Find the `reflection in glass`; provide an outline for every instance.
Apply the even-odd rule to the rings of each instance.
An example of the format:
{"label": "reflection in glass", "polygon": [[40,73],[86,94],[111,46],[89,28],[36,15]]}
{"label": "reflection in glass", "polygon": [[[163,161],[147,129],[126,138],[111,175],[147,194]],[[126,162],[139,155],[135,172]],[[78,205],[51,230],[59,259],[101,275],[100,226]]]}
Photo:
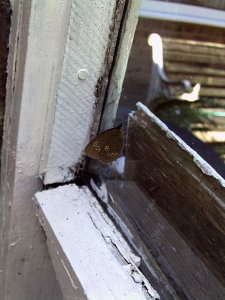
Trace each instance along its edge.
{"label": "reflection in glass", "polygon": [[[126,141],[120,158],[109,164],[103,164],[97,160],[90,160],[86,176],[92,189],[102,202],[103,206],[121,229],[134,249],[142,259],[141,269],[159,293],[162,299],[225,299],[225,212],[224,208],[225,164],[225,119],[225,63],[224,54],[225,47],[224,28],[191,23],[148,18],[140,18],[135,35],[120,99],[115,127],[122,123],[126,133]],[[190,1],[196,11],[201,2],[205,6],[216,5],[216,1]],[[163,1],[167,3],[186,1]]]}

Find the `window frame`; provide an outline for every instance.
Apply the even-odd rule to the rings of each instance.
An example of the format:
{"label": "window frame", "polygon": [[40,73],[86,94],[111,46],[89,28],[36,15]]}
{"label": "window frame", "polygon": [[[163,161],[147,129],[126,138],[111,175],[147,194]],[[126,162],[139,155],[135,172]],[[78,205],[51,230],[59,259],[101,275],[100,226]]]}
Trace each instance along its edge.
{"label": "window frame", "polygon": [[217,9],[203,7],[178,3],[169,3],[164,1],[152,0],[143,0],[140,12],[140,16],[146,18],[159,19],[163,20],[167,20],[179,22],[184,22],[196,24],[220,27],[225,28],[225,12]]}
{"label": "window frame", "polygon": [[[4,215],[3,224],[1,231],[5,234],[1,260],[1,266],[4,270],[1,282],[2,287],[1,291],[3,300],[7,296],[25,298],[32,298],[32,295],[37,294],[39,298],[50,299],[61,299],[62,297],[55,279],[55,274],[49,257],[43,232],[35,216],[35,206],[32,198],[36,192],[43,189],[42,182],[39,177],[46,169],[46,165],[49,155],[48,151],[53,133],[58,87],[61,76],[66,48],[69,23],[71,12],[72,1],[55,0],[54,5],[49,2],[41,2],[37,0],[32,0],[28,4],[24,1],[12,2],[13,7],[12,26],[10,41],[10,50],[8,68],[9,73],[8,77],[5,122],[5,134],[3,142],[2,167],[2,179],[1,186],[3,203],[2,207]],[[119,33],[119,40],[116,35],[109,42],[113,44],[109,57],[110,64],[102,66],[104,70],[111,65],[114,57],[115,46],[118,46],[114,68],[112,72],[108,96],[113,98],[113,105],[105,110],[105,116],[110,116],[110,122],[105,121],[103,126],[109,128],[115,112],[115,105],[120,94],[127,61],[138,16],[138,4],[136,0],[126,1],[126,8],[127,14],[122,17],[123,26]],[[99,102],[96,112],[95,124],[92,129],[96,132],[100,114],[106,92],[106,84],[109,76],[109,69],[104,84],[96,87],[101,87]],[[93,103],[86,103],[90,113],[87,121],[89,125],[81,141],[85,144],[94,116]],[[114,24],[118,28],[121,20],[121,14]],[[114,11],[113,17],[118,17],[119,11]],[[53,183],[55,180],[48,180],[44,183]],[[81,5],[84,1],[73,0]],[[60,176],[67,173],[63,170]],[[124,52],[124,44],[128,45]],[[79,163],[80,155],[75,163]],[[114,88],[119,82],[118,89]],[[90,28],[97,31],[97,28]],[[35,268],[39,264],[39,269]],[[17,276],[21,276],[19,281]],[[10,286],[14,286],[13,291]]]}

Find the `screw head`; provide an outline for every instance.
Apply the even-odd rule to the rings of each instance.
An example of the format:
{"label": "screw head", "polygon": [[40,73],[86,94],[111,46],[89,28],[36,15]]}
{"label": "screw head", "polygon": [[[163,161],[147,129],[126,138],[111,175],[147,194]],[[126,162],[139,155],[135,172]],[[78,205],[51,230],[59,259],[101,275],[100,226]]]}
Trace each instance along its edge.
{"label": "screw head", "polygon": [[88,74],[88,73],[87,69],[80,69],[78,72],[78,78],[81,80],[85,80],[87,78]]}

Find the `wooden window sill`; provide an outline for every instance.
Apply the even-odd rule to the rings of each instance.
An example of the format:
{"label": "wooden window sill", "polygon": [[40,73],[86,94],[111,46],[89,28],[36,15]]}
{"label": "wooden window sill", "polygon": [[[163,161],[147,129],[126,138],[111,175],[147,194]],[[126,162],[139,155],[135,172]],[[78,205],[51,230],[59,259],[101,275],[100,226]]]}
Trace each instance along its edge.
{"label": "wooden window sill", "polygon": [[59,187],[58,188],[37,193],[36,198],[38,206],[37,215],[45,231],[49,250],[62,291],[65,299],[159,299],[158,295],[140,271],[138,267],[140,263],[140,259],[131,251],[128,245],[113,223],[105,213],[95,198],[86,187],[78,188],[76,185],[72,184]]}

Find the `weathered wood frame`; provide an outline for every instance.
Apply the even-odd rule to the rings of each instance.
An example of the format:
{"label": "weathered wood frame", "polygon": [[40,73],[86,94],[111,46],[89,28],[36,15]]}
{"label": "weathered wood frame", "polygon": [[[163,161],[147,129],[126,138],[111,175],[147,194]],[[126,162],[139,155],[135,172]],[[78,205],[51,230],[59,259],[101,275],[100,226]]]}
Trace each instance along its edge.
{"label": "weathered wood frame", "polygon": [[115,55],[114,65],[112,71],[108,88],[107,92],[107,96],[101,122],[101,130],[105,130],[110,128],[114,126],[114,123],[122,89],[128,61],[129,56],[132,44],[135,31],[137,25],[140,5],[140,1],[128,1],[127,7],[124,16],[123,22],[118,40],[117,49],[117,55]]}
{"label": "weathered wood frame", "polygon": [[[225,206],[224,202],[225,196],[225,180],[205,161],[180,138],[175,134],[146,107],[141,103],[137,103],[137,110],[130,115],[127,138],[125,165],[125,170],[122,177],[113,177],[106,181],[106,185],[109,195],[108,200],[102,199],[106,205],[109,212],[115,220],[145,263],[150,278],[158,276],[158,282],[163,282],[163,288],[159,288],[161,294],[164,289],[168,289],[164,294],[164,299],[176,299],[177,294],[192,299],[199,299],[200,295],[204,295],[204,299],[212,299],[223,298],[225,294],[224,279],[224,224]],[[101,200],[101,189],[95,189]],[[160,274],[160,270],[166,275],[166,279]],[[172,281],[175,292],[170,286]],[[169,285],[165,280],[170,280]]]}
{"label": "weathered wood frame", "polygon": [[35,217],[35,209],[32,200],[34,193],[42,188],[42,183],[38,176],[43,139],[46,127],[45,121],[52,98],[50,92],[56,84],[64,51],[65,43],[64,39],[67,31],[71,2],[55,1],[53,6],[50,2],[44,2],[35,1],[18,1],[12,2],[12,22],[9,46],[8,73],[6,105],[2,154],[1,183],[1,208],[2,212],[1,227],[1,279],[0,298],[21,299],[61,299],[61,293],[56,281],[52,264],[49,258],[44,235]]}
{"label": "weathered wood frame", "polygon": [[[21,1],[12,1],[12,25],[10,38],[6,108],[2,158],[1,195],[2,199],[1,208],[2,213],[1,226],[1,263],[0,299],[56,299],[62,300],[61,292],[57,283],[51,261],[47,250],[45,236],[35,216],[35,208],[32,198],[35,193],[43,188],[43,184],[38,175],[44,175],[45,183],[70,180],[67,169],[63,169],[58,177],[47,174],[50,153],[48,151],[52,144],[52,139],[56,134],[54,130],[56,117],[55,113],[64,71],[67,75],[71,75],[70,70],[63,70],[69,64],[65,53],[69,56],[68,52],[74,50],[68,46],[71,35],[71,13],[75,5],[82,16],[81,5],[90,13],[87,7],[87,2],[77,0],[61,1],[41,1],[37,0],[27,1]],[[81,149],[88,137],[91,124],[95,119],[94,131],[96,131],[107,83],[124,6],[128,2],[112,0],[110,2],[111,8],[107,10],[109,3],[102,5],[102,2],[98,2],[98,14],[105,17],[105,21],[101,25],[107,38],[103,44],[99,59],[96,65],[97,72],[94,76],[94,80],[89,94],[95,95],[86,104],[86,110],[82,111],[82,104],[77,110],[77,116],[82,115],[88,125],[83,129],[81,124],[69,132],[76,136],[82,128],[83,135],[77,137],[82,144],[69,155],[73,160],[73,167],[78,161],[82,154]],[[85,81],[87,74],[86,66],[81,64],[76,74],[75,80]],[[100,28],[89,24],[88,29],[93,38]],[[81,29],[82,23],[77,23],[76,33]],[[57,154],[54,163],[60,165]],[[82,53],[83,48],[78,46],[78,52]],[[58,126],[59,132],[66,127]],[[87,47],[85,41],[82,47]],[[96,118],[92,117],[96,111]],[[66,147],[70,141],[68,137]],[[52,179],[47,179],[46,174]],[[83,39],[88,38],[84,34]],[[94,46],[90,42],[89,47]],[[74,93],[70,91],[70,97]],[[76,158],[72,157],[76,152]]]}
{"label": "weathered wood frame", "polygon": [[[1,247],[1,277],[0,298],[45,300],[52,299],[61,300],[62,296],[56,281],[54,270],[47,250],[45,237],[35,217],[35,207],[31,200],[35,192],[42,189],[42,183],[39,177],[39,170],[40,162],[49,148],[45,145],[51,144],[51,138],[54,131],[53,124],[58,89],[58,85],[61,79],[61,72],[64,62],[64,54],[67,42],[66,38],[69,28],[69,24],[72,2],[68,1],[64,2],[60,1],[50,2],[41,2],[36,0],[29,2],[22,1],[13,3],[13,18],[10,45],[10,52],[8,69],[9,75],[7,87],[7,101],[5,123],[5,132],[2,161],[2,180],[1,184],[2,208],[4,219],[2,217],[1,236],[3,243]],[[105,91],[105,85],[103,89],[98,89],[96,97],[103,98]],[[88,122],[92,123],[94,110],[90,102],[90,111]],[[81,78],[87,72],[81,71]],[[113,115],[113,110],[109,110],[109,114]],[[102,99],[98,109],[101,110]],[[126,57],[130,51],[125,51]],[[53,43],[48,43],[50,38]],[[105,84],[108,78],[106,75]]]}
{"label": "weathered wood frame", "polygon": [[119,1],[111,0],[106,2],[98,1],[94,2],[90,1],[72,0],[72,5],[64,58],[56,98],[56,106],[55,110],[50,108],[50,115],[47,120],[47,128],[43,145],[43,150],[40,168],[40,174],[45,184],[51,184],[57,182],[68,182],[74,178],[74,174],[78,168],[78,163],[82,161],[83,151],[90,137],[90,128],[92,127],[92,135],[96,133],[98,126],[109,76],[112,64],[123,12],[126,1]]}
{"label": "weathered wood frame", "polygon": [[70,184],[35,194],[37,200],[38,208],[37,212],[40,222],[43,226],[47,236],[47,242],[61,288],[65,299],[120,299],[127,300],[133,299],[142,300],[149,299],[156,300],[160,297],[140,271],[140,259],[133,253],[128,245],[113,223],[104,211],[96,199],[87,187],[78,188],[75,184]]}

